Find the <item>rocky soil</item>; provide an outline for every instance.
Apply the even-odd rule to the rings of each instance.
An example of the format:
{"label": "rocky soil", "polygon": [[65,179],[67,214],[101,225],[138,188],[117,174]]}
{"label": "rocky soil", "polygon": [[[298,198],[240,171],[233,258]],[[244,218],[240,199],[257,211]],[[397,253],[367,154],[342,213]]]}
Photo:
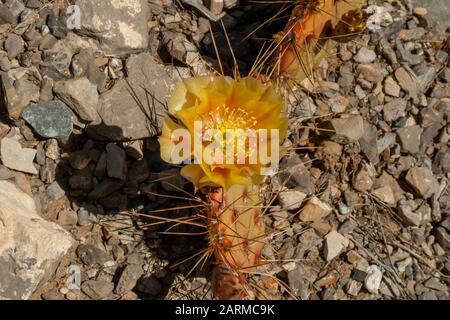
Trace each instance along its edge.
{"label": "rocky soil", "polygon": [[[211,26],[226,73],[232,70],[232,57],[217,18],[222,18],[242,72],[249,69],[260,45],[259,34],[246,38],[267,16],[273,6],[229,0],[201,2],[164,0],[92,1],[1,0],[0,11],[0,299],[210,299],[209,266],[191,271],[196,259],[186,260],[206,244],[202,238],[161,234],[166,228],[138,215],[155,209],[169,219],[189,214],[189,209],[166,210],[186,203],[166,196],[178,195],[180,187],[191,193],[193,188],[177,174],[179,170],[161,161],[156,138],[171,89],[180,78],[201,74],[218,65],[209,31]],[[370,1],[367,10],[371,24],[365,33],[351,42],[339,45],[319,66],[315,83],[307,80],[289,92],[290,130],[285,146],[291,151],[281,162],[280,172],[265,182],[264,192],[270,211],[266,218],[268,244],[263,255],[270,261],[252,281],[260,288],[256,298],[297,299],[449,299],[450,265],[450,36],[425,8],[411,6],[411,1]],[[81,10],[80,26],[73,29],[74,17],[66,8],[75,3]],[[179,225],[177,231],[194,232],[191,228]],[[271,32],[269,26],[259,32]]]}

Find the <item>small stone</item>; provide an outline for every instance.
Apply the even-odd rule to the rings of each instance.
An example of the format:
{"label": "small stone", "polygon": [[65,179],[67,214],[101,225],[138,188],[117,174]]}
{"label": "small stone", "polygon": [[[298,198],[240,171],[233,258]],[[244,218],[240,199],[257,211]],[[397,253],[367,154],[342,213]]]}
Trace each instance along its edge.
{"label": "small stone", "polygon": [[4,166],[8,167],[7,168],[32,174],[38,174],[37,168],[33,165],[33,161],[36,155],[36,150],[28,148],[22,148],[21,144],[15,140],[10,138],[5,137],[1,140],[0,157]]}
{"label": "small stone", "polygon": [[73,129],[72,117],[72,113],[68,107],[63,103],[59,101],[51,101],[47,102],[41,102],[37,104],[28,106],[22,114],[23,119],[41,136],[47,138],[65,138],[69,137]]}
{"label": "small stone", "polygon": [[115,289],[115,293],[120,294],[124,294],[129,291],[130,291],[135,287],[137,282],[142,275],[144,271],[140,265],[130,264],[128,264],[124,269],[120,276]]}
{"label": "small stone", "polygon": [[402,68],[398,68],[395,72],[395,76],[401,88],[408,93],[410,97],[415,97],[417,94],[418,89],[419,85],[417,77],[413,71],[412,70],[401,67]]}
{"label": "small stone", "polygon": [[416,191],[418,195],[425,199],[429,198],[435,193],[436,193],[439,188],[439,184],[437,180],[430,169],[426,167],[412,167],[408,172],[405,178],[406,182]]}
{"label": "small stone", "polygon": [[419,17],[423,17],[423,16],[427,15],[428,11],[426,8],[422,7],[414,7],[413,10],[413,14],[419,16]]}
{"label": "small stone", "polygon": [[438,227],[436,231],[436,238],[439,243],[446,251],[450,251],[450,234],[442,227]]}
{"label": "small stone", "polygon": [[342,223],[339,227],[338,232],[341,234],[348,234],[353,232],[353,230],[355,227],[354,223],[350,220],[352,219],[348,219]]}
{"label": "small stone", "polygon": [[56,289],[52,289],[52,290],[46,292],[41,295],[41,298],[44,300],[64,300],[64,296],[57,290]]}
{"label": "small stone", "polygon": [[74,175],[69,178],[69,184],[72,189],[87,190],[91,190],[93,182],[92,183],[92,178],[88,176],[76,175]]}
{"label": "small stone", "polygon": [[380,66],[376,64],[361,64],[357,66],[357,70],[356,70],[358,75],[368,81],[375,84],[380,82],[383,80],[383,76],[380,70]]}
{"label": "small stone", "polygon": [[107,170],[108,176],[112,178],[116,178],[121,180],[125,180],[127,172],[127,168],[126,155],[125,151],[114,143],[110,143],[106,146],[107,156]]}
{"label": "small stone", "polygon": [[88,122],[94,121],[98,119],[98,115],[97,110],[99,102],[99,96],[97,91],[97,87],[86,78],[69,80],[62,82],[57,82],[54,86],[54,90],[57,96],[71,108],[82,119]]}
{"label": "small stone", "polygon": [[56,176],[56,165],[54,161],[48,158],[45,161],[44,165],[41,166],[39,172],[41,180],[46,183],[51,183],[55,180]]}
{"label": "small stone", "polygon": [[[64,74],[68,73],[68,71],[71,61],[73,53],[63,41],[58,41],[53,45],[52,45],[50,49],[44,51],[42,57],[43,55],[43,61],[49,64],[55,68],[60,74]],[[42,42],[41,45],[42,47]]]}
{"label": "small stone", "polygon": [[420,141],[423,130],[419,125],[413,125],[415,126],[404,127],[397,130],[397,134],[399,138],[403,153],[404,152],[414,154],[418,153],[420,149]]}
{"label": "small stone", "polygon": [[390,76],[389,76],[385,79],[384,88],[384,92],[388,95],[395,97],[399,97],[401,89],[397,82]]}
{"label": "small stone", "polygon": [[123,182],[119,180],[115,179],[106,179],[102,181],[102,182],[95,186],[94,190],[87,196],[92,199],[96,199],[103,198],[117,191],[123,186]]}
{"label": "small stone", "polygon": [[318,280],[314,283],[317,287],[321,288],[326,287],[324,288],[329,287],[335,284],[336,284],[339,279],[340,275],[339,274],[336,270],[333,270],[331,271],[323,277]]}
{"label": "small stone", "polygon": [[311,222],[316,221],[326,216],[331,213],[332,209],[329,205],[322,201],[318,198],[314,196],[308,201],[301,211],[299,215],[299,219],[304,222]]}
{"label": "small stone", "polygon": [[81,286],[81,291],[92,299],[99,300],[108,297],[112,292],[114,287],[113,283],[104,281],[94,280],[88,280],[84,282],[83,282]]}
{"label": "small stone", "polygon": [[8,168],[1,164],[0,165],[0,180],[7,180],[11,178],[13,176],[11,172]]}
{"label": "small stone", "polygon": [[68,23],[67,18],[63,15],[56,15],[52,13],[54,12],[50,12],[50,13],[47,20],[47,24],[52,33],[56,38],[61,39],[65,38],[66,37],[68,33],[68,29],[67,27]]}
{"label": "small stone", "polygon": [[[447,68],[444,68],[441,72],[439,76],[441,80],[442,80],[447,83],[450,83],[450,68],[446,67]],[[1,69],[1,64],[0,67]]]}
{"label": "small stone", "polygon": [[6,4],[0,3],[0,25],[7,24],[13,24],[16,22],[16,18],[15,17],[8,7],[7,8]]}
{"label": "small stone", "polygon": [[393,192],[390,186],[383,186],[372,191],[371,193],[377,198],[388,205],[393,206],[395,206],[396,202],[396,200]]}
{"label": "small stone", "polygon": [[348,283],[346,285],[346,292],[350,295],[351,295],[355,297],[358,295],[363,285],[361,282],[356,281],[352,279],[350,279]]}
{"label": "small stone", "polygon": [[77,255],[86,266],[102,265],[111,260],[107,253],[99,248],[91,244],[82,244],[78,246],[76,251]]}
{"label": "small stone", "polygon": [[367,271],[367,276],[364,282],[365,287],[370,293],[377,294],[380,287],[383,276],[383,274],[380,268],[379,267],[375,265],[370,265]]}
{"label": "small stone", "polygon": [[421,300],[438,300],[438,299],[435,292],[431,291],[427,291],[420,295],[418,299]]}
{"label": "small stone", "polygon": [[41,82],[40,93],[40,98],[41,102],[48,102],[52,100],[53,100],[54,96],[53,95],[53,80],[47,76],[44,76]]}
{"label": "small stone", "polygon": [[280,192],[278,197],[281,205],[283,209],[290,210],[295,210],[300,208],[304,199],[308,196],[304,193],[300,191],[296,190],[286,190],[281,192]]}
{"label": "small stone", "polygon": [[333,230],[325,237],[325,242],[324,253],[326,260],[326,261],[330,261],[339,255],[349,244],[349,240],[343,236],[339,233]]}
{"label": "small stone", "polygon": [[362,47],[354,57],[354,60],[359,63],[365,64],[372,63],[377,57],[376,53],[372,50]]}
{"label": "small stone", "polygon": [[25,43],[23,39],[19,36],[14,33],[10,33],[6,39],[4,43],[5,50],[7,51],[7,55],[10,61],[11,60],[15,58],[22,52],[23,52]]}
{"label": "small stone", "polygon": [[29,0],[27,1],[26,2],[26,7],[28,8],[35,9],[39,9],[43,7],[43,3],[39,0]]}
{"label": "small stone", "polygon": [[58,213],[58,216],[57,220],[60,225],[67,227],[71,227],[77,224],[78,218],[77,214],[75,211],[68,209],[69,210],[65,210]]}
{"label": "small stone", "polygon": [[144,277],[137,282],[136,289],[139,293],[140,292],[148,294],[151,296],[157,296],[162,290],[163,289],[159,281],[153,276],[148,276],[150,277]]}
{"label": "small stone", "polygon": [[59,160],[60,156],[59,146],[58,145],[58,141],[55,139],[48,139],[45,143],[45,156],[53,160]]}
{"label": "small stone", "polygon": [[433,277],[429,279],[424,283],[425,288],[426,287],[434,290],[441,291],[448,291],[448,287],[437,279],[438,278]]}
{"label": "small stone", "polygon": [[70,164],[74,169],[81,170],[85,169],[91,161],[91,159],[88,153],[84,151],[77,151],[72,153],[71,153],[68,160]]}
{"label": "small stone", "polygon": [[416,65],[420,63],[421,59],[420,55],[416,54],[413,54],[406,49],[403,45],[399,39],[397,39],[395,43],[396,43],[396,48],[397,56],[403,61],[411,65]]}
{"label": "small stone", "polygon": [[314,102],[310,97],[306,97],[306,98],[301,100],[299,104],[295,106],[294,110],[294,114],[296,117],[307,118],[313,117],[317,109],[317,107]]}
{"label": "small stone", "polygon": [[[78,211],[78,224],[81,226],[85,226],[90,225],[97,222],[97,218],[95,214],[96,210],[96,208],[90,205],[83,205]],[[94,208],[89,208],[92,207]]]}
{"label": "small stone", "polygon": [[364,192],[368,190],[373,186],[374,182],[374,176],[373,172],[366,167],[364,167],[357,172],[353,179],[353,186],[357,191]]}
{"label": "small stone", "polygon": [[337,118],[331,120],[332,125],[338,136],[342,136],[352,141],[357,141],[364,136],[364,122],[361,116],[353,116],[348,118]]}
{"label": "small stone", "polygon": [[400,204],[398,212],[404,223],[408,226],[420,226],[430,221],[431,221],[431,208],[425,203],[418,208],[416,204],[412,201],[407,201]]}

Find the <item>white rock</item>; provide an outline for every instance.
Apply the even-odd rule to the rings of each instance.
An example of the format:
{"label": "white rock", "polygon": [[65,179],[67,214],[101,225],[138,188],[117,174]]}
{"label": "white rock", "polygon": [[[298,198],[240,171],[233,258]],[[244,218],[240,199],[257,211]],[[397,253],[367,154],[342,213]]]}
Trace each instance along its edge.
{"label": "white rock", "polygon": [[74,241],[71,235],[59,226],[43,219],[37,212],[34,200],[9,181],[0,181],[0,299],[28,299],[37,288],[51,276],[63,255],[69,250]]}
{"label": "white rock", "polygon": [[367,271],[367,276],[364,282],[365,287],[370,293],[377,294],[380,287],[383,275],[382,271],[379,267],[375,265],[370,265]]}
{"label": "white rock", "polygon": [[33,161],[36,155],[36,150],[28,148],[22,148],[21,144],[17,141],[13,139],[5,137],[1,140],[0,157],[4,166],[8,167],[7,168],[32,174],[38,174],[37,169],[33,166]]}
{"label": "white rock", "polygon": [[283,209],[291,210],[295,210],[299,208],[302,204],[303,200],[306,198],[306,194],[300,191],[296,190],[287,190],[279,193],[279,200],[281,205]]}
{"label": "white rock", "polygon": [[349,240],[336,231],[334,230],[333,230],[325,236],[325,243],[324,254],[327,261],[330,261],[341,253],[349,244]]}

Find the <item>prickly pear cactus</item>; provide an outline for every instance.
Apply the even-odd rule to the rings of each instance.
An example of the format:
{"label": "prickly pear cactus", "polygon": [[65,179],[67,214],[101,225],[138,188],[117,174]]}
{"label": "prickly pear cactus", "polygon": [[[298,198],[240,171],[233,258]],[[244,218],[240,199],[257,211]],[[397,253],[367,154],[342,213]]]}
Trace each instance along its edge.
{"label": "prickly pear cactus", "polygon": [[239,185],[234,185],[227,190],[219,188],[208,194],[211,204],[209,212],[209,238],[217,263],[213,288],[215,295],[218,299],[242,299],[248,296],[246,279],[245,274],[252,271],[260,263],[261,253],[264,245],[265,235],[265,229],[264,220],[260,209],[259,190],[258,186],[252,185],[247,186]]}
{"label": "prickly pear cactus", "polygon": [[[259,157],[256,163],[249,161],[252,156],[259,152],[260,140],[257,145],[241,143],[247,140],[238,134],[232,137],[233,144],[232,163],[216,161],[212,163],[192,163],[183,167],[181,174],[193,183],[197,190],[206,194],[210,204],[207,210],[209,253],[214,256],[216,265],[213,282],[214,294],[217,299],[243,299],[249,297],[247,281],[248,273],[258,266],[265,238],[263,217],[260,209],[261,205],[259,198],[260,189],[259,184],[263,177],[262,172],[270,163],[263,163]],[[169,115],[165,120],[160,141],[162,158],[169,163],[178,163],[194,158],[199,159],[203,154],[195,147],[188,147],[184,156],[180,156],[177,145],[180,141],[179,137],[174,139],[174,133],[184,129],[189,134],[186,140],[193,141],[197,136],[206,149],[210,142],[202,140],[209,129],[214,129],[221,136],[226,136],[227,130],[252,130],[256,132],[275,129],[278,133],[277,139],[266,141],[270,147],[277,146],[274,151],[270,148],[271,152],[279,153],[280,140],[284,139],[287,129],[287,121],[284,111],[284,101],[272,85],[263,83],[250,77],[235,79],[211,76],[186,79],[178,84],[169,103]],[[244,149],[244,161],[238,162],[239,146]],[[200,120],[204,125],[201,130],[193,124]],[[227,143],[225,149],[230,148]]]}
{"label": "prickly pear cactus", "polygon": [[275,60],[275,64],[280,76],[300,81],[312,75],[313,67],[319,63],[333,45],[331,40],[340,41],[347,41],[353,36],[364,30],[365,26],[365,19],[361,10],[364,0],[304,0],[298,2],[292,11],[290,19],[283,32],[276,35],[276,40],[279,44],[277,56]]}

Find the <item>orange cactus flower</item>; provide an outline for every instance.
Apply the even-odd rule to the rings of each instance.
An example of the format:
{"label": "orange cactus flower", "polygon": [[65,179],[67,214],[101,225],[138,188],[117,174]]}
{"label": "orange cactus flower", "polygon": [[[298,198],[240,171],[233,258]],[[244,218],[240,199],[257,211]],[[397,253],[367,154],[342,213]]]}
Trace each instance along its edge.
{"label": "orange cactus flower", "polygon": [[277,164],[271,162],[274,156],[280,157],[279,143],[285,137],[287,129],[287,119],[284,113],[284,101],[272,85],[263,83],[251,77],[240,78],[235,80],[229,77],[202,76],[185,79],[177,84],[168,103],[169,114],[164,121],[161,135],[159,139],[162,159],[173,164],[190,163],[182,168],[181,174],[193,183],[197,189],[207,186],[220,186],[226,189],[235,184],[247,185],[260,182],[263,176],[262,172],[269,167]]}

